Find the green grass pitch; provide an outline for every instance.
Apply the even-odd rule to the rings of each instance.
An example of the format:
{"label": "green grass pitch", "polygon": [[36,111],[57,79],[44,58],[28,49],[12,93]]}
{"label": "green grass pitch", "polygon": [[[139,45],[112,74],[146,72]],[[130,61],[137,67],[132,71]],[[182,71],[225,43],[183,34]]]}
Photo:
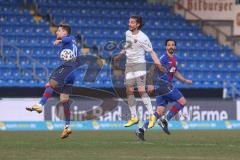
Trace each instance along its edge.
{"label": "green grass pitch", "polygon": [[145,134],[146,142],[138,142],[133,131],[73,131],[73,134],[69,138],[62,140],[59,137],[62,131],[22,131],[14,132],[0,131],[0,160],[126,160],[196,160],[240,160],[240,130],[234,131],[173,131],[171,135],[169,136],[159,131],[150,131]]}

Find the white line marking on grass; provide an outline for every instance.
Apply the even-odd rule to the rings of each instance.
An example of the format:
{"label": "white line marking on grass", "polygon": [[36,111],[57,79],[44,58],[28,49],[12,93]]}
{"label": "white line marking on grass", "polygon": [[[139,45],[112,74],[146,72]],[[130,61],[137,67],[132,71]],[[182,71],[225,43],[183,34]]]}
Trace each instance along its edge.
{"label": "white line marking on grass", "polygon": [[143,141],[124,141],[119,143],[132,144],[139,144],[140,143],[145,144],[149,144],[153,145],[155,143]]}
{"label": "white line marking on grass", "polygon": [[[159,160],[167,159],[174,160],[205,160],[209,158],[213,159],[212,158],[214,157],[207,157],[191,156],[185,156],[181,157],[177,156],[179,157],[175,156],[141,156],[143,157],[138,157],[139,160],[152,160],[152,159],[156,160],[154,159]],[[126,155],[120,155],[119,158],[128,159],[132,159],[136,158],[136,156]],[[226,158],[219,158],[219,157],[216,159],[221,160],[226,160]]]}

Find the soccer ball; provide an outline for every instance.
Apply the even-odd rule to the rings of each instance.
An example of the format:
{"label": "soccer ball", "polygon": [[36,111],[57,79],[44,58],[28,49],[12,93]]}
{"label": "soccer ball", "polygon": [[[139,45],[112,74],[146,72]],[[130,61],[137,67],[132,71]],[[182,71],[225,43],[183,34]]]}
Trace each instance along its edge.
{"label": "soccer ball", "polygon": [[60,54],[60,58],[65,61],[69,61],[70,60],[74,57],[73,52],[71,49],[63,49]]}

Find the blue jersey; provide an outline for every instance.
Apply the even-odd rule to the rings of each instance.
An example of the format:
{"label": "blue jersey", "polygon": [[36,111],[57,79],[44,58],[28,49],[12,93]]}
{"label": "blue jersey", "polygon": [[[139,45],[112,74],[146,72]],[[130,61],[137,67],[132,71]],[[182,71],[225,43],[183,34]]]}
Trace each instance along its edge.
{"label": "blue jersey", "polygon": [[173,54],[173,57],[168,56],[166,52],[165,54],[160,57],[160,62],[163,66],[164,67],[165,67],[167,71],[168,72],[160,75],[159,76],[158,78],[171,84],[173,80],[175,72],[177,71],[177,61],[175,56]]}
{"label": "blue jersey", "polygon": [[158,74],[158,77],[157,77],[159,81],[157,86],[157,90],[155,92],[157,96],[156,95],[156,100],[157,106],[167,106],[168,103],[177,101],[182,97],[183,97],[182,93],[176,88],[172,85],[172,80],[173,82],[174,75],[177,70],[177,61],[175,56],[174,55],[171,57],[166,53],[160,57],[160,63],[166,68],[167,72],[167,73],[162,74]]}
{"label": "blue jersey", "polygon": [[[60,47],[58,52],[59,58],[60,56],[60,54],[65,50],[71,50],[71,57],[74,58],[78,56],[79,56],[79,52],[77,48],[75,38],[72,36],[66,36],[64,37],[63,37],[61,42],[58,46]],[[60,58],[62,60],[60,61],[64,61],[64,60]]]}

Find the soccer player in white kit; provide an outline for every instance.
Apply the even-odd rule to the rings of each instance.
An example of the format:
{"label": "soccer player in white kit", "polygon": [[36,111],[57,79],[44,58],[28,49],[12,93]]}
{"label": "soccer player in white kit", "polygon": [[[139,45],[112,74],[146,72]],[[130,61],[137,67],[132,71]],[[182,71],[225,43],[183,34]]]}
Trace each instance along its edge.
{"label": "soccer player in white kit", "polygon": [[147,35],[142,32],[141,29],[143,25],[142,17],[138,16],[131,16],[129,20],[129,29],[126,33],[126,44],[120,54],[113,58],[115,61],[120,60],[125,54],[127,58],[126,60],[125,77],[125,81],[127,97],[129,108],[131,113],[131,117],[129,121],[123,126],[128,127],[138,123],[139,121],[136,109],[136,100],[134,94],[134,86],[137,85],[138,90],[139,94],[149,113],[149,123],[148,128],[153,128],[156,118],[153,113],[153,109],[150,98],[146,92],[145,88],[146,78],[146,63],[145,56],[146,52],[150,53],[153,60],[155,64],[162,72],[164,69],[160,63],[158,58],[156,54],[153,50],[152,45]]}

